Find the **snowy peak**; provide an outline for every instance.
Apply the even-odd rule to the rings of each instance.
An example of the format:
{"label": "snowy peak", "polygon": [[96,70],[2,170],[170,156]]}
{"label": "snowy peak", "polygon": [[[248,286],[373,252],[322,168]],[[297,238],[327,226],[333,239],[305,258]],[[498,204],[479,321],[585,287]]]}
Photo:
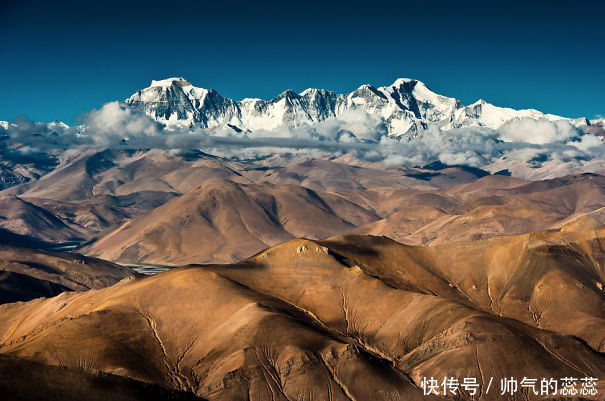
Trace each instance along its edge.
{"label": "snowy peak", "polygon": [[[252,98],[235,101],[223,97],[215,90],[196,87],[182,77],[153,81],[149,87],[138,91],[124,102],[131,107],[142,111],[170,129],[199,127],[203,128],[234,127],[240,130],[271,130],[281,126],[296,127],[313,124],[331,118],[343,118],[352,110],[359,110],[383,118],[390,136],[415,136],[423,129],[432,124],[447,129],[469,126],[483,126],[495,129],[509,121],[520,118],[560,120],[565,118],[542,113],[536,110],[516,110],[494,106],[482,100],[465,107],[458,99],[441,95],[428,88],[423,82],[408,78],[398,78],[391,85],[377,88],[366,83],[348,94],[338,94],[323,89],[309,88],[298,94],[289,88],[271,100]],[[575,125],[587,125],[587,119],[566,120]]]}
{"label": "snowy peak", "polygon": [[[53,122],[49,123],[35,123],[37,124],[46,125],[47,129],[51,131],[57,131],[61,132],[66,130],[70,128],[68,125],[58,120],[54,120]],[[0,121],[0,128],[6,130],[7,130],[12,127],[17,127],[18,125],[16,123],[12,122],[4,121]]]}
{"label": "snowy peak", "polygon": [[383,87],[379,89],[394,100],[397,105],[403,109],[411,111],[417,119],[423,120],[425,122],[441,123],[443,121],[450,121],[451,117],[455,110],[463,107],[462,103],[456,99],[443,96],[436,93],[429,89],[425,84],[420,81],[406,78],[399,78],[389,87]]}
{"label": "snowy peak", "polygon": [[297,93],[290,89],[287,89],[276,97],[274,100],[289,99],[296,99],[300,97]]}
{"label": "snowy peak", "polygon": [[397,78],[391,86],[392,87],[400,87],[404,85],[408,85],[410,84],[414,85],[419,82],[419,81],[409,78]]}
{"label": "snowy peak", "polygon": [[157,80],[152,80],[150,87],[163,87],[178,86],[183,87],[188,86],[192,86],[192,84],[180,76],[179,78],[171,78],[155,81]]}
{"label": "snowy peak", "polygon": [[66,130],[70,127],[68,125],[58,120],[54,120],[53,122],[47,124],[47,127],[51,130],[59,130],[64,131],[62,130]]}

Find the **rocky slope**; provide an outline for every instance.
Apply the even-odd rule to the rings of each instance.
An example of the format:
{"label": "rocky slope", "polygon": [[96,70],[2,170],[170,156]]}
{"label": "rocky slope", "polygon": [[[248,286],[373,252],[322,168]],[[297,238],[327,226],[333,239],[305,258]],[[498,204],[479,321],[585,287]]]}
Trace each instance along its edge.
{"label": "rocky slope", "polygon": [[26,301],[36,298],[54,296],[65,291],[83,291],[110,286],[125,278],[136,276],[134,270],[102,260],[63,252],[50,252],[39,248],[43,246],[50,247],[52,244],[47,244],[8,232],[0,231],[0,303]]}
{"label": "rocky slope", "polygon": [[[603,242],[605,230],[525,235],[429,248],[405,246],[381,237],[349,236],[323,241],[296,239],[268,249],[243,262],[232,265],[191,266],[143,278],[128,279],[108,288],[81,293],[64,293],[54,298],[0,306],[0,353],[11,358],[22,358],[51,366],[80,367],[86,372],[99,371],[172,389],[187,391],[210,400],[372,400],[427,399],[420,386],[424,377],[475,378],[481,387],[475,396],[464,390],[447,396],[453,399],[509,400],[546,399],[525,388],[512,395],[502,395],[499,387],[502,377],[591,377],[602,378],[605,372],[603,312],[605,308]],[[581,397],[596,400],[605,390],[603,379],[597,382],[598,395]],[[564,394],[545,398],[568,399]],[[488,382],[495,384],[488,392]]]}

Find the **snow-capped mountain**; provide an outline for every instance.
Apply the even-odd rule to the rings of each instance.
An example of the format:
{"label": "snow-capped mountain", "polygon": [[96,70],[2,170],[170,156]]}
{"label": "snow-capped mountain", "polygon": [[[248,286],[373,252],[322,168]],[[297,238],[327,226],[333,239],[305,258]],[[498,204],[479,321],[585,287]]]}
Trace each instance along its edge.
{"label": "snow-capped mountain", "polygon": [[526,117],[537,119],[560,120],[564,119],[577,126],[590,124],[585,118],[570,119],[533,110],[519,110],[497,107],[482,100],[466,107],[459,100],[437,94],[420,81],[406,78],[397,79],[392,85],[377,88],[370,85],[363,85],[351,93],[339,94],[321,89],[308,89],[298,94],[289,89],[269,101],[248,98],[238,101],[223,97],[214,89],[197,88],[183,78],[171,78],[152,82],[150,87],[138,91],[125,101],[130,107],[141,110],[169,128],[184,127],[196,127],[211,128],[229,126],[237,130],[269,130],[284,126],[297,127],[322,121],[332,117],[340,118],[350,110],[361,110],[383,118],[390,136],[414,136],[422,129],[433,123],[444,129],[458,128],[468,126],[483,126],[495,129],[512,120]]}
{"label": "snow-capped mountain", "polygon": [[[68,125],[58,120],[54,120],[53,122],[49,123],[38,123],[41,124],[46,125],[47,129],[51,131],[59,131],[61,132],[66,130],[70,127]],[[0,121],[0,128],[6,130],[8,130],[10,126],[15,126],[17,125],[13,122],[4,121]]]}

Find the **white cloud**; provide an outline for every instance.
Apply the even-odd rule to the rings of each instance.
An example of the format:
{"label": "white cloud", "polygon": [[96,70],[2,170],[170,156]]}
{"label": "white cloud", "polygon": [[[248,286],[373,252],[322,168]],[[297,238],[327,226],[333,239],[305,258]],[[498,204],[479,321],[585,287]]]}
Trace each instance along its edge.
{"label": "white cloud", "polygon": [[361,111],[351,111],[338,118],[331,118],[313,125],[294,128],[289,127],[251,132],[238,132],[230,128],[167,131],[159,124],[144,114],[133,110],[117,102],[112,102],[85,115],[83,125],[65,130],[60,135],[52,134],[44,124],[37,124],[22,120],[4,130],[11,139],[0,143],[1,156],[42,158],[44,153],[63,154],[69,149],[92,147],[124,147],[182,149],[200,149],[206,152],[230,157],[251,158],[280,153],[307,154],[312,156],[350,152],[359,158],[371,161],[383,161],[387,164],[421,166],[437,160],[450,165],[488,166],[494,163],[529,163],[533,166],[549,160],[578,160],[579,164],[601,159],[605,153],[605,143],[596,136],[582,132],[565,121],[521,119],[510,122],[497,131],[482,127],[472,127],[443,131],[435,126],[430,126],[414,139],[388,137],[384,121],[381,117]]}
{"label": "white cloud", "polygon": [[118,101],[105,104],[101,109],[92,111],[85,117],[85,131],[94,143],[103,146],[109,146],[120,140],[125,139],[139,138],[158,135],[161,129],[157,123],[148,117],[123,106]]}
{"label": "white cloud", "polygon": [[579,134],[578,129],[573,126],[568,122],[564,120],[556,121],[552,121],[545,119],[539,119],[521,118],[523,119],[514,120],[502,126],[499,130],[504,141],[515,142],[524,142],[532,144],[545,144],[557,142],[563,142]]}
{"label": "white cloud", "polygon": [[569,142],[569,144],[585,152],[592,151],[596,151],[600,150],[602,154],[605,154],[605,144],[602,139],[594,135],[590,134],[586,134],[581,137],[579,141],[575,142]]}

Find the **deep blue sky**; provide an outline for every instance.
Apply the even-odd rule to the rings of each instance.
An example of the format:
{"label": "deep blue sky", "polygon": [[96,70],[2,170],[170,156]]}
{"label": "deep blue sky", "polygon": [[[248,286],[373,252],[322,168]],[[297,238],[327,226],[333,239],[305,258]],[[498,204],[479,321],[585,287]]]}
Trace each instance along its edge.
{"label": "deep blue sky", "polygon": [[72,124],[79,115],[112,100],[122,100],[138,89],[147,87],[152,79],[183,76],[197,86],[217,89],[222,95],[236,99],[247,97],[271,98],[288,88],[300,91],[308,87],[319,87],[340,92],[350,91],[364,83],[380,86],[391,84],[397,77],[409,77],[421,80],[438,93],[459,98],[467,105],[480,98],[500,106],[531,108],[571,117],[605,115],[605,2],[576,0],[474,1],[355,2],[303,1],[294,2],[230,1],[197,2],[167,1],[13,1],[1,0],[0,5],[0,120],[10,120],[21,114],[37,121],[62,120]]}

